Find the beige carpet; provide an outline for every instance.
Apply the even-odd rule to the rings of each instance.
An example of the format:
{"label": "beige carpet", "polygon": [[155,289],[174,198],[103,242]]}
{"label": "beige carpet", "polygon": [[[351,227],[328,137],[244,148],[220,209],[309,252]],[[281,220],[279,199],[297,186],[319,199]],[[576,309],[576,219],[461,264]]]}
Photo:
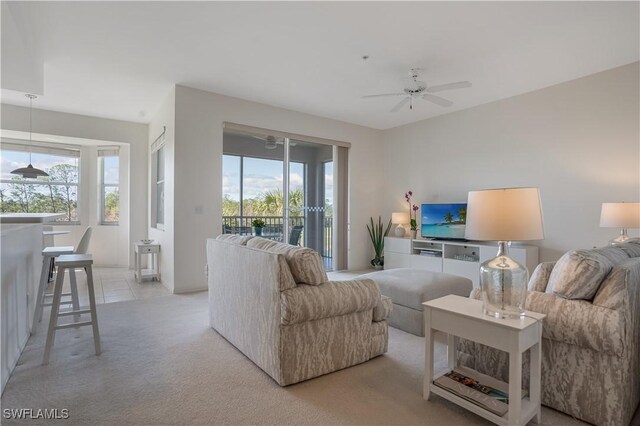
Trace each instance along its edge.
{"label": "beige carpet", "polygon": [[[100,357],[94,356],[90,328],[59,331],[49,366],[40,366],[45,334],[42,326],[30,340],[2,396],[2,408],[67,408],[71,418],[61,424],[283,424],[415,424],[446,425],[489,424],[482,419],[436,396],[430,401],[423,401],[421,394],[423,366],[423,339],[391,328],[388,354],[354,367],[285,388],[280,387],[217,333],[208,327],[208,308],[206,292],[191,295],[158,297],[151,299],[107,304],[98,306],[103,352]],[[582,424],[553,410],[543,408],[543,424],[573,425]],[[445,362],[446,353],[443,344],[437,344],[438,360]],[[3,418],[2,424],[12,424]],[[28,424],[39,423],[29,419]]]}

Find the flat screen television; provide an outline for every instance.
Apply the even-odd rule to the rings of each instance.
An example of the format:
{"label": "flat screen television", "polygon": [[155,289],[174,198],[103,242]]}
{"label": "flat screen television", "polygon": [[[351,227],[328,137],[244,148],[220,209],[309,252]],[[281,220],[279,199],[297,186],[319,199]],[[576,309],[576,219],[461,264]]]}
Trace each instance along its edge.
{"label": "flat screen television", "polygon": [[421,204],[421,237],[426,238],[465,240],[465,235],[466,213],[467,207],[467,203],[451,203],[447,204]]}

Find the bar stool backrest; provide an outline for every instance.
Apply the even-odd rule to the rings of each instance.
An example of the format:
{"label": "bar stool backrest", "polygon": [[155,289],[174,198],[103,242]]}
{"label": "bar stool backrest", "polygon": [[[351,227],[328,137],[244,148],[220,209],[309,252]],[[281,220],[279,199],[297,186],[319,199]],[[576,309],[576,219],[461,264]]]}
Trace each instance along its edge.
{"label": "bar stool backrest", "polygon": [[89,225],[89,227],[87,227],[85,231],[74,252],[74,254],[87,254],[88,248],[92,233],[92,229]]}

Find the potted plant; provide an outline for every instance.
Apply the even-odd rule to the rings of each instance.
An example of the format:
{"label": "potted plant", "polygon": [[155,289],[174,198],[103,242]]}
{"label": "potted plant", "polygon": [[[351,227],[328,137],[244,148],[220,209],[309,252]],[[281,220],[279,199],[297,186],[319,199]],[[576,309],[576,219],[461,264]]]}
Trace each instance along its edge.
{"label": "potted plant", "polygon": [[370,223],[367,227],[375,252],[375,257],[370,262],[374,269],[383,269],[384,262],[384,258],[383,254],[384,250],[384,239],[388,234],[392,225],[390,219],[385,230],[380,216],[377,224],[374,224],[373,218],[370,218]]}
{"label": "potted plant", "polygon": [[253,220],[252,221],[252,226],[254,227],[255,235],[258,236],[262,236],[262,232],[265,225],[265,223],[263,219],[257,218]]}
{"label": "potted plant", "polygon": [[409,206],[410,220],[411,239],[415,239],[417,236],[417,226],[416,213],[419,208],[416,204],[412,204],[411,201],[413,195],[412,191],[408,191],[405,195],[405,199]]}

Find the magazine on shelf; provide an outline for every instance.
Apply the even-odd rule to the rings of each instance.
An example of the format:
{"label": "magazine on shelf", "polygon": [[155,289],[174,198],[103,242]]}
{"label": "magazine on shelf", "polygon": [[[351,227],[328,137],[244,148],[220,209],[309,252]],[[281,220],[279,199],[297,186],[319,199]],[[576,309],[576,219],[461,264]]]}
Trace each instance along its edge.
{"label": "magazine on shelf", "polygon": [[441,257],[442,253],[441,251],[431,250],[420,250],[419,254],[423,256]]}
{"label": "magazine on shelf", "polygon": [[[453,370],[436,379],[434,384],[499,416],[504,416],[508,411],[508,405],[509,397],[507,392],[484,384],[459,370]],[[526,396],[527,392],[523,391],[522,396]]]}

